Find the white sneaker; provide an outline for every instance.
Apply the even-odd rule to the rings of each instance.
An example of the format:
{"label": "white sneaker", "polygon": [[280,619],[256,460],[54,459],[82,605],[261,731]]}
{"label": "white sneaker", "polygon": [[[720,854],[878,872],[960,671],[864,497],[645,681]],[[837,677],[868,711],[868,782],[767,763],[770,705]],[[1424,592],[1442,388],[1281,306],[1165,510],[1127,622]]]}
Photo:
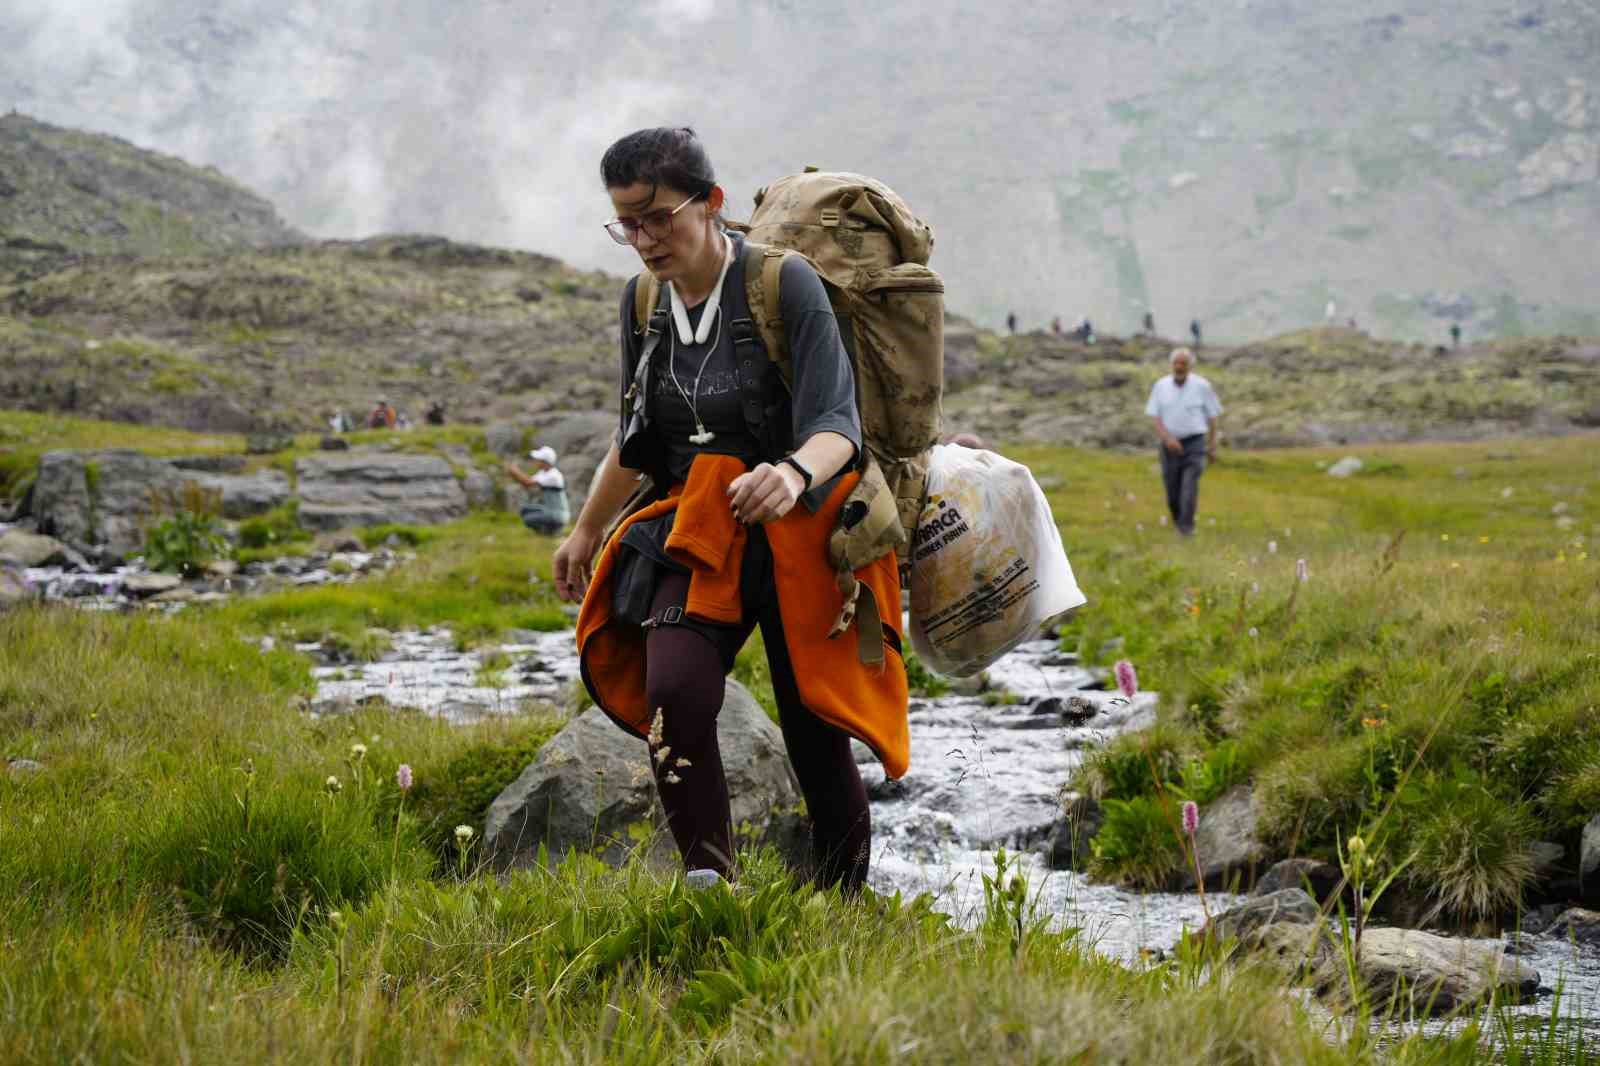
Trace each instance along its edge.
{"label": "white sneaker", "polygon": [[712,888],[719,884],[724,882],[724,878],[714,869],[704,868],[686,871],[685,882],[687,887],[694,890],[703,890]]}

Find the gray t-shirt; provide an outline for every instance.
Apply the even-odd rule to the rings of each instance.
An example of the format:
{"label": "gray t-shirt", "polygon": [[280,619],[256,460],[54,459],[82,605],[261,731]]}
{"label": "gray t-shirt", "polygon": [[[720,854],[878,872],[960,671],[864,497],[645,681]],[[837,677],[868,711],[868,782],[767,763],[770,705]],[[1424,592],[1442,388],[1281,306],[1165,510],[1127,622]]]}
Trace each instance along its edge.
{"label": "gray t-shirt", "polygon": [[[741,236],[733,235],[735,260],[724,283],[718,322],[705,345],[682,344],[671,327],[659,343],[651,366],[648,413],[664,447],[666,471],[674,480],[685,478],[695,455],[703,451],[739,455],[753,462],[762,457],[742,413],[742,389],[749,376],[763,372],[765,361],[743,361],[737,355],[730,322],[747,315]],[[783,265],[780,286],[780,308],[788,339],[794,375],[791,406],[793,442],[797,448],[817,432],[836,432],[861,448],[861,430],[852,368],[823,284],[807,262],[792,256]],[[620,310],[624,383],[631,382],[641,340],[634,330],[634,280],[624,289]],[[687,438],[696,431],[697,421],[717,436],[707,444],[695,444]],[[691,327],[697,325],[705,307],[690,308]]]}

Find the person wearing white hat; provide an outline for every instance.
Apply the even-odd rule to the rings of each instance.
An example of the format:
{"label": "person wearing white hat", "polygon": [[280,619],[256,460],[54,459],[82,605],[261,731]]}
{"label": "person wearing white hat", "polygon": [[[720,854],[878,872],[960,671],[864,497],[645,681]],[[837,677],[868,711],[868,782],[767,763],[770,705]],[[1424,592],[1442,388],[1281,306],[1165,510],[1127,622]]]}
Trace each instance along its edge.
{"label": "person wearing white hat", "polygon": [[546,445],[530,450],[529,457],[534,465],[534,472],[530,475],[513,462],[507,461],[505,468],[509,476],[531,492],[529,499],[520,509],[519,513],[526,526],[536,532],[548,535],[560,532],[570,521],[570,506],[565,490],[564,476],[556,466],[557,455],[552,447]]}

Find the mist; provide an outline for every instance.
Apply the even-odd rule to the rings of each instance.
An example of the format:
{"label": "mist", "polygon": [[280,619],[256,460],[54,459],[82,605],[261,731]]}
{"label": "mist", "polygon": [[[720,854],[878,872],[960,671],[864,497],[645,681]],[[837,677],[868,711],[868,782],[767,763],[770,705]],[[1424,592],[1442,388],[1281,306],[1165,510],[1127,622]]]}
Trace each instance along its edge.
{"label": "mist", "polygon": [[[627,274],[637,263],[600,231],[609,206],[596,173],[603,149],[621,134],[646,125],[693,125],[706,141],[737,216],[758,186],[808,164],[870,173],[893,184],[935,228],[952,308],[994,324],[1014,309],[1030,327],[1087,313],[1101,329],[1129,329],[1149,307],[1170,334],[1197,316],[1223,337],[1305,325],[1331,299],[1400,333],[1432,330],[1426,308],[1458,293],[1484,322],[1506,304],[1600,313],[1578,280],[1600,226],[1600,180],[1584,173],[1527,204],[1501,196],[1490,165],[1517,179],[1520,155],[1539,147],[1514,141],[1453,187],[1435,176],[1487,86],[1514,85],[1530,101],[1587,71],[1600,41],[1600,6],[1592,0],[1543,5],[1565,18],[1520,31],[1497,4],[1468,0],[1444,17],[1423,3],[1358,0],[1333,10],[1310,0],[1144,0],[1123,5],[994,3],[979,11],[953,0],[864,6],[837,0],[686,0],[578,5],[487,0],[426,0],[416,3],[221,0],[198,13],[188,0],[9,0],[0,17],[8,50],[0,85],[12,106],[53,123],[107,132],[224,172],[272,199],[289,223],[323,238],[416,230],[552,254],[580,266]],[[1589,118],[1569,135],[1593,141]]]}

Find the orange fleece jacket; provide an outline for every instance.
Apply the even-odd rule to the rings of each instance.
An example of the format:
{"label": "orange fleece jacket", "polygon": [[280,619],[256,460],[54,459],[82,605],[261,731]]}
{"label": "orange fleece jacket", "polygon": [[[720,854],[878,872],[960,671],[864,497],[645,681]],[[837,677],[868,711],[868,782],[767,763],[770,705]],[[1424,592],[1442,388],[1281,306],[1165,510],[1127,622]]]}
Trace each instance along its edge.
{"label": "orange fleece jacket", "polygon": [[[867,744],[876,753],[890,778],[900,778],[909,766],[908,689],[902,658],[886,639],[884,666],[875,670],[860,663],[854,632],[831,639],[826,635],[844,603],[827,560],[827,541],[836,524],[837,514],[859,475],[847,474],[814,515],[801,505],[763,528],[772,550],[774,578],[786,643],[803,703],[811,712]],[[582,677],[596,704],[623,727],[646,737],[654,710],[645,705],[645,630],[613,622],[611,617],[612,577],[622,536],[633,523],[677,511],[666,550],[692,569],[686,614],[703,621],[730,624],[741,620],[739,576],[748,531],[734,519],[725,491],[730,482],[746,470],[741,459],[707,453],[696,457],[685,484],[675,486],[668,498],[645,507],[622,523],[603,549],[579,615],[577,637]],[[886,608],[883,623],[901,637],[901,591],[896,556],[891,552],[854,573]]]}

